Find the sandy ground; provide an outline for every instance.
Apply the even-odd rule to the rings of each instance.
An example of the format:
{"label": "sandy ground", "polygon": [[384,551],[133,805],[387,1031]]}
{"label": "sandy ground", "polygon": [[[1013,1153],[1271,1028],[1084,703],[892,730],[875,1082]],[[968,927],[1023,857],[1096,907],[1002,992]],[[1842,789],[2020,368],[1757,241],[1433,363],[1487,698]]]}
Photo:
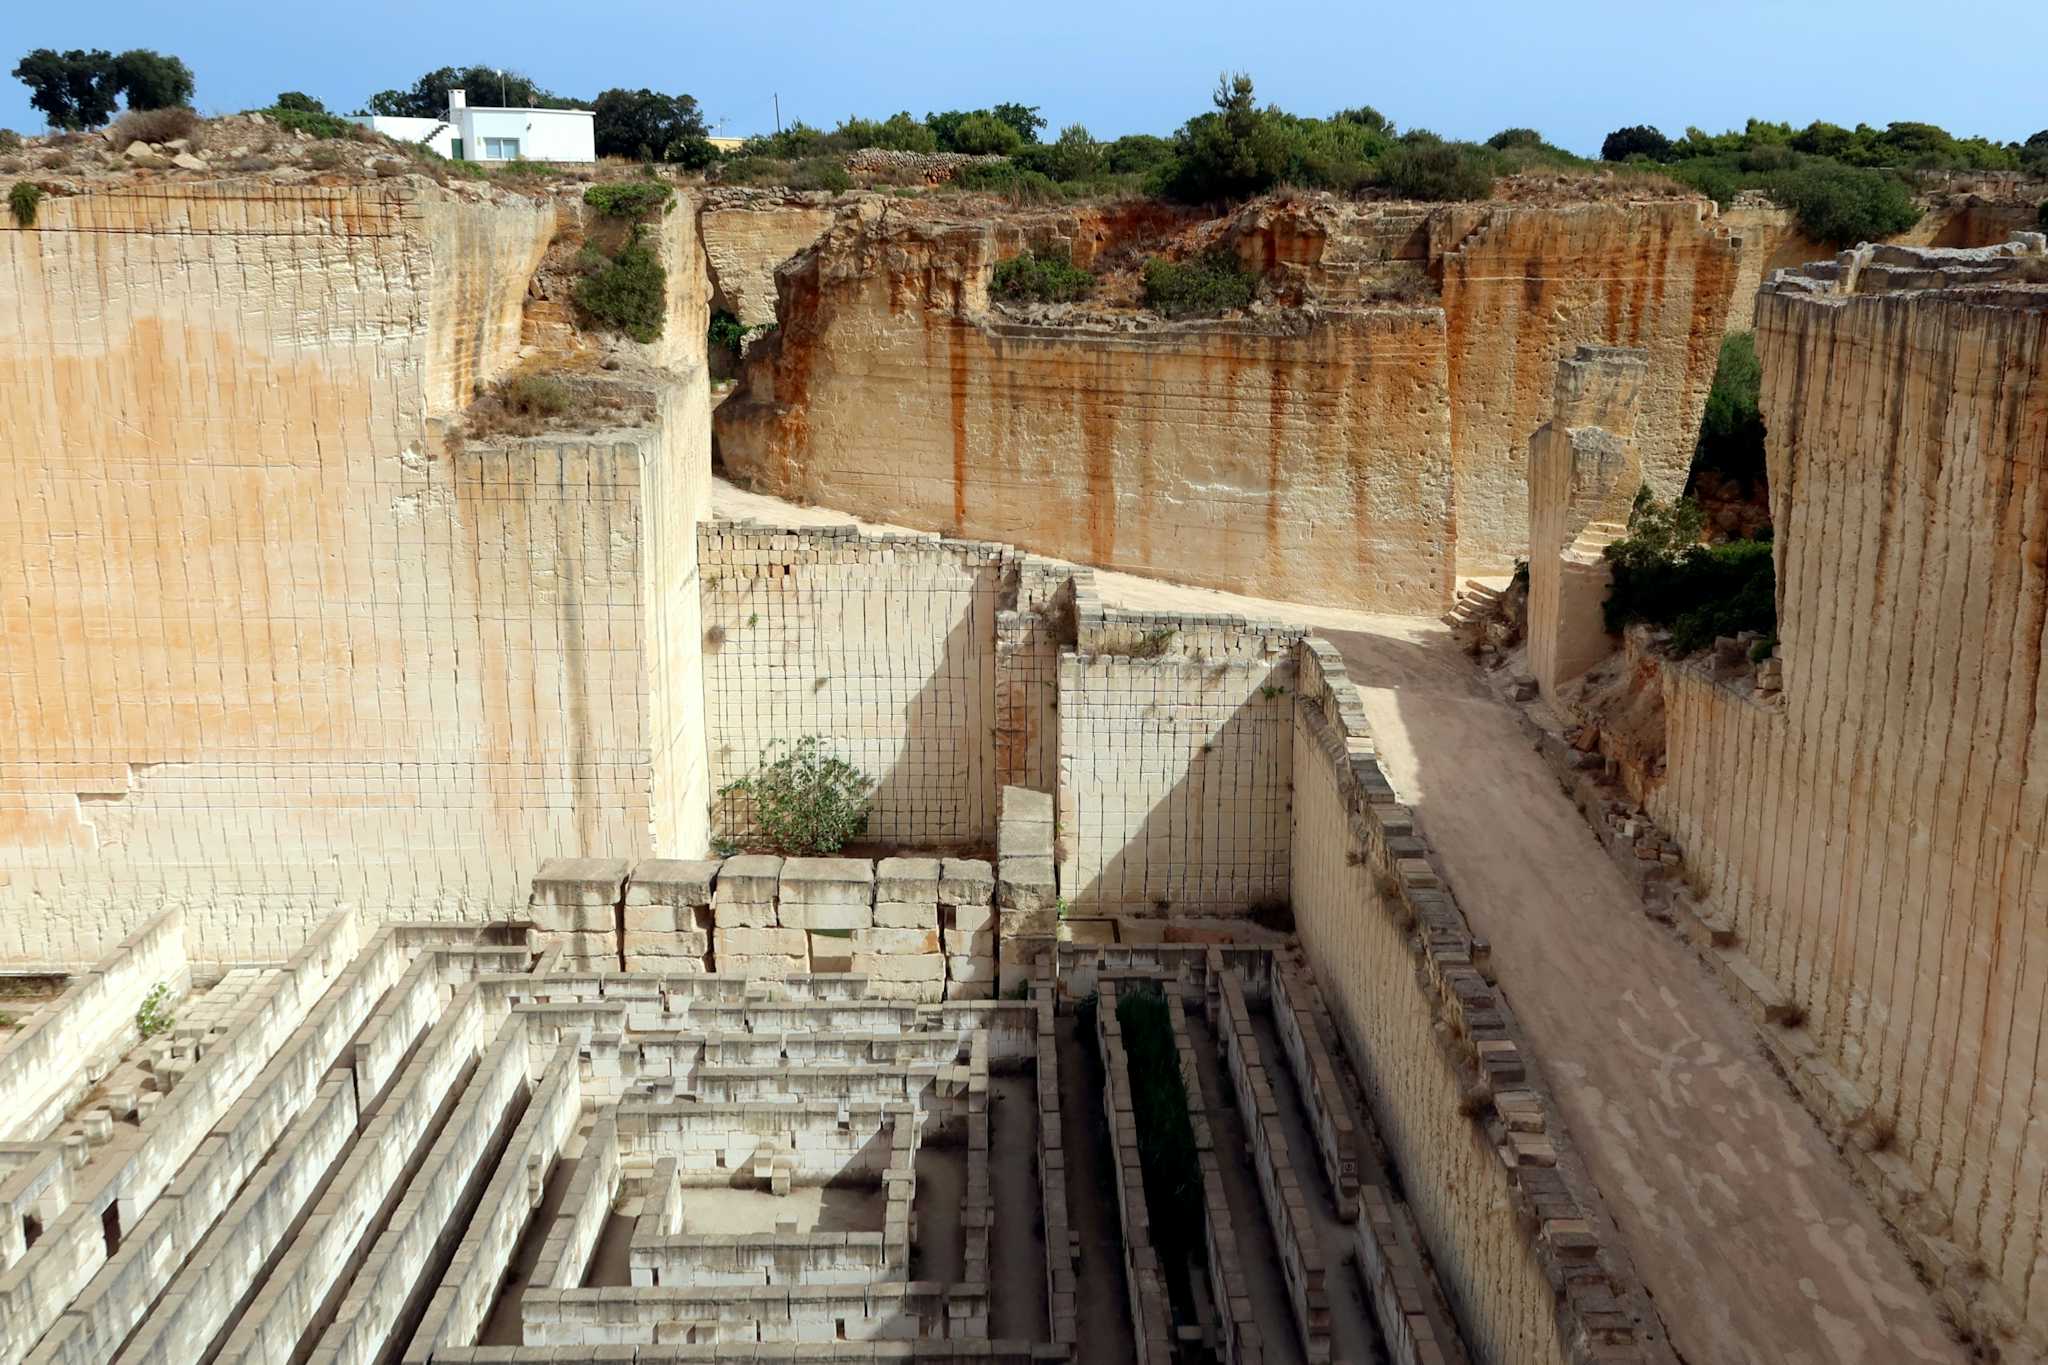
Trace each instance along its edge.
{"label": "sandy ground", "polygon": [[[1500,984],[1525,1025],[1585,1164],[1607,1199],[1676,1347],[1688,1365],[1961,1361],[1966,1359],[1905,1256],[1808,1113],[1764,1058],[1749,1022],[1673,932],[1653,922],[1524,738],[1512,713],[1485,692],[1443,626],[1429,620],[1262,601],[1097,570],[1095,577],[1105,605],[1241,614],[1320,627],[1348,660],[1391,782],[1416,812],[1475,931],[1491,940]],[[713,497],[716,513],[778,524],[846,524],[851,517],[744,493],[720,482]]]}

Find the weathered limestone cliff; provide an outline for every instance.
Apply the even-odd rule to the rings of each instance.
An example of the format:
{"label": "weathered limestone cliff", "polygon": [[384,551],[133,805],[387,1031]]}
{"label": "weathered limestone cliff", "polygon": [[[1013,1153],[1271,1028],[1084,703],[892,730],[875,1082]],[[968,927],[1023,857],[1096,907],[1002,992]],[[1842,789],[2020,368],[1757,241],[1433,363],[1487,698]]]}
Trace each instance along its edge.
{"label": "weathered limestone cliff", "polygon": [[2048,830],[2042,647],[2048,624],[2048,560],[2041,551],[2048,500],[2038,476],[2048,444],[2048,251],[2037,233],[2008,247],[1961,253],[1877,246],[1773,280],[1757,306],[1779,588],[1783,697],[1770,700],[1700,664],[1663,669],[1669,765],[1649,807],[1683,844],[1686,867],[1774,1017],[1805,1024],[1793,1079],[1840,1135],[1957,1317],[1992,1340],[2048,1347],[2048,1220],[2043,997],[2048,997],[2048,866],[2038,857]]}
{"label": "weathered limestone cliff", "polygon": [[674,268],[669,341],[647,351],[649,427],[494,444],[442,442],[443,419],[519,361],[530,282],[573,199],[472,190],[460,195],[411,177],[325,186],[226,181],[123,181],[44,201],[33,228],[0,221],[0,449],[9,490],[0,528],[0,658],[0,961],[88,963],[158,907],[184,903],[199,959],[280,956],[338,902],[414,916],[480,915],[522,904],[537,860],[568,848],[647,850],[655,836],[701,845],[705,823],[694,621],[654,617],[648,597],[694,582],[696,505],[708,490],[702,312],[708,292],[689,211],[664,219],[662,250]]}
{"label": "weathered limestone cliff", "polygon": [[1651,484],[1667,494],[1682,485],[1736,280],[1736,249],[1703,200],[1568,205],[1362,206],[1309,197],[1249,205],[1217,238],[1263,276],[1271,302],[1244,319],[1169,325],[1102,308],[1020,316],[991,306],[986,290],[994,263],[1043,238],[1074,247],[1079,264],[1116,253],[1081,224],[903,218],[872,204],[847,210],[829,235],[782,270],[781,331],[752,354],[741,391],[717,412],[719,455],[733,475],[763,488],[922,528],[1001,539],[1051,554],[1248,593],[1291,596],[1309,571],[1328,601],[1399,611],[1441,610],[1457,572],[1505,571],[1526,549],[1525,441],[1547,413],[1555,361],[1578,343],[1638,346],[1649,352],[1640,437]]}

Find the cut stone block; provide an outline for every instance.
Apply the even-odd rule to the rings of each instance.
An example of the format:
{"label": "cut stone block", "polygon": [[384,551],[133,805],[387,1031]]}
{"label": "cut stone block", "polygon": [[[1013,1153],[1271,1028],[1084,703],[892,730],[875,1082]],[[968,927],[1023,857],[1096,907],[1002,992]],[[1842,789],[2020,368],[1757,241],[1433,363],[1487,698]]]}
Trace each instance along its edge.
{"label": "cut stone block", "polygon": [[[666,904],[629,904],[623,910],[623,926],[629,937],[635,933],[652,933],[675,932],[679,927],[677,906]],[[685,907],[681,913],[689,915],[690,909]],[[689,924],[694,928],[694,919]]]}
{"label": "cut stone block", "polygon": [[623,947],[627,954],[654,954],[701,957],[708,949],[708,935],[700,930],[673,932],[638,932],[629,930],[624,936]]}
{"label": "cut stone block", "polygon": [[543,861],[532,882],[532,903],[562,906],[617,906],[630,867],[626,860],[597,858],[548,858]]}
{"label": "cut stone block", "polygon": [[[878,900],[873,911],[873,924],[878,927],[936,929],[939,925],[939,908],[935,899],[928,903],[916,903]],[[931,886],[935,898],[937,883],[935,878]]]}
{"label": "cut stone block", "polygon": [[849,938],[819,933],[808,934],[810,971],[814,973],[845,973],[853,970],[854,942]]}
{"label": "cut stone block", "polygon": [[773,927],[778,923],[776,906],[772,901],[762,902],[738,902],[715,904],[712,911],[715,929]]}
{"label": "cut stone block", "polygon": [[979,956],[992,957],[996,950],[997,933],[989,929],[972,930],[948,929],[944,931],[944,949],[948,955]]}
{"label": "cut stone block", "polygon": [[874,899],[874,865],[866,860],[850,858],[789,858],[782,865],[778,899],[785,910],[792,904],[871,907]]}
{"label": "cut stone block", "polygon": [[714,933],[715,950],[722,968],[728,957],[745,957],[759,955],[782,955],[808,960],[809,942],[806,931],[790,928],[720,928]]}
{"label": "cut stone block", "polygon": [[935,905],[938,900],[941,863],[938,858],[910,857],[892,857],[880,861],[875,867],[875,899],[878,904],[885,901],[907,904]]}
{"label": "cut stone block", "polygon": [[1051,907],[1057,905],[1057,889],[1053,861],[1050,856],[1006,857],[1001,862],[997,891],[998,903],[1004,907],[1018,909],[1034,909]]}
{"label": "cut stone block", "polygon": [[619,943],[617,932],[548,931],[536,930],[529,935],[529,949],[540,953],[559,948],[567,957],[611,957],[615,967]]}
{"label": "cut stone block", "polygon": [[628,906],[647,904],[692,907],[711,905],[713,886],[721,865],[718,861],[698,860],[647,859],[635,864],[626,887],[625,901]]}
{"label": "cut stone block", "polygon": [[872,908],[864,903],[800,903],[784,899],[777,909],[782,927],[812,930],[850,930],[866,928],[874,922]]}
{"label": "cut stone block", "polygon": [[1004,821],[1013,820],[1039,822],[1050,825],[1054,815],[1052,794],[1018,786],[1005,786],[1000,793],[999,818]]}
{"label": "cut stone block", "polygon": [[713,904],[718,907],[743,903],[772,905],[775,901],[784,859],[774,855],[742,855],[726,859],[721,866],[715,882]]}
{"label": "cut stone block", "polygon": [[998,912],[1000,938],[1051,936],[1060,932],[1061,921],[1055,908],[1005,910]]}
{"label": "cut stone block", "polygon": [[901,954],[920,954],[935,953],[940,950],[940,936],[936,930],[903,928],[869,928],[855,931],[852,941],[862,952]]}
{"label": "cut stone block", "polygon": [[982,904],[978,905],[962,905],[948,908],[945,921],[946,928],[973,931],[996,928],[998,921],[994,905]]}
{"label": "cut stone block", "polygon": [[992,976],[987,979],[950,979],[945,983],[944,998],[949,1001],[958,1000],[990,1000],[996,998],[999,982]]}
{"label": "cut stone block", "polygon": [[766,954],[747,955],[729,954],[721,951],[715,960],[719,975],[779,979],[807,973],[811,970],[808,955]]}
{"label": "cut stone block", "polygon": [[945,858],[942,863],[938,897],[941,904],[957,906],[989,904],[993,899],[995,880],[994,870],[986,860]]}
{"label": "cut stone block", "polygon": [[994,982],[997,977],[997,963],[994,957],[986,955],[949,955],[946,959],[948,980],[983,981]]}
{"label": "cut stone block", "polygon": [[868,976],[875,981],[943,981],[946,973],[946,959],[937,953],[912,954],[879,953],[867,951],[856,951],[852,957],[851,971]]}
{"label": "cut stone block", "polygon": [[707,974],[710,970],[705,957],[699,956],[674,956],[652,953],[628,953],[625,957],[626,970],[637,973],[679,976],[695,976]]}

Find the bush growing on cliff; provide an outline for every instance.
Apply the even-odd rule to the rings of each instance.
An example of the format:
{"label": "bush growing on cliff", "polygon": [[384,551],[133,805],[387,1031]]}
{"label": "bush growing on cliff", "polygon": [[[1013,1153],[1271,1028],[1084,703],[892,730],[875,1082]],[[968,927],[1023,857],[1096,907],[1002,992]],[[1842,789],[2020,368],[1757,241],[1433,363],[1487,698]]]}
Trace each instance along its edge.
{"label": "bush growing on cliff", "polygon": [[602,216],[615,219],[638,220],[657,210],[665,211],[673,201],[674,189],[667,182],[647,179],[592,184],[583,193],[584,202]]}
{"label": "bush growing on cliff", "polygon": [[1765,478],[1765,427],[1760,410],[1761,369],[1752,332],[1735,332],[1724,338],[1704,412],[1693,464],[1694,473],[1710,470],[1747,488],[1759,486]]}
{"label": "bush growing on cliff", "polygon": [[845,760],[827,752],[820,736],[805,736],[791,745],[778,739],[764,747],[762,765],[751,774],[723,786],[720,798],[748,811],[759,838],[746,842],[785,855],[808,856],[834,853],[867,827],[874,781]]}
{"label": "bush growing on cliff", "polygon": [[113,124],[107,133],[114,151],[120,151],[137,142],[158,144],[182,138],[191,138],[201,129],[202,121],[194,111],[180,106],[127,112]]}
{"label": "bush growing on cliff", "polygon": [[17,182],[10,190],[8,200],[9,210],[17,225],[24,228],[31,227],[35,224],[42,192],[39,186],[33,182],[24,180]]}
{"label": "bush growing on cliff", "polygon": [[990,293],[998,299],[1016,302],[1028,301],[1046,303],[1074,301],[1085,297],[1094,289],[1095,279],[1089,272],[1075,266],[1067,255],[1032,251],[999,263],[992,273]]}
{"label": "bush growing on cliff", "polygon": [[1502,165],[1496,151],[1469,143],[1446,142],[1425,134],[1410,134],[1388,153],[1381,167],[1381,178],[1386,187],[1402,197],[1430,202],[1475,200],[1488,197]]}
{"label": "bush growing on cliff", "polygon": [[323,140],[342,139],[364,141],[373,136],[367,129],[346,119],[321,111],[310,111],[280,105],[257,111],[278,125],[290,131],[304,132],[310,137]]}
{"label": "bush growing on cliff", "polygon": [[1254,296],[1256,281],[1230,252],[1218,250],[1193,260],[1178,262],[1156,257],[1148,261],[1141,274],[1146,305],[1169,318],[1213,315],[1247,307]]}
{"label": "bush growing on cliff", "polygon": [[1753,630],[1768,636],[1776,631],[1774,570],[1770,540],[1737,540],[1711,546],[1699,544],[1705,516],[1689,497],[1666,504],[1643,490],[1638,493],[1626,537],[1605,548],[1613,579],[1603,612],[1607,630],[1617,633],[1630,623],[1643,622],[1670,629],[1672,649],[1683,656],[1707,647],[1718,636]]}
{"label": "bush growing on cliff", "polygon": [[578,284],[573,292],[577,303],[594,317],[639,342],[650,343],[661,337],[665,318],[665,269],[637,226],[616,255],[595,266]]}
{"label": "bush growing on cliff", "polygon": [[1811,162],[1773,179],[1766,187],[1772,198],[1795,213],[1803,229],[1817,240],[1837,245],[1880,240],[1897,234],[1914,225],[1921,216],[1908,185],[1889,173],[1821,162]]}
{"label": "bush growing on cliff", "polygon": [[1055,202],[1063,198],[1059,185],[1041,172],[1024,168],[1011,161],[963,165],[950,183],[950,187],[961,191],[1003,194],[1017,205]]}
{"label": "bush growing on cliff", "polygon": [[783,183],[791,188],[801,190],[819,190],[841,194],[852,188],[852,178],[839,160],[829,156],[812,156],[799,161],[791,168]]}

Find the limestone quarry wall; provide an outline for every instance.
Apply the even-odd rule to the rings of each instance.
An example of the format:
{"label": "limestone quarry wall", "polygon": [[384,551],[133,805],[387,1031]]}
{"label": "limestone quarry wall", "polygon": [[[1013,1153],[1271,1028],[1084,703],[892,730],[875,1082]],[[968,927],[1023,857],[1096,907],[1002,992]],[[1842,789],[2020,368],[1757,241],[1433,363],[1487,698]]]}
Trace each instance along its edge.
{"label": "limestone quarry wall", "polygon": [[[1746,957],[1811,1032],[1830,1117],[1869,1157],[1914,1248],[1950,1301],[2004,1300],[1966,1315],[2048,1341],[2048,1285],[2038,1273],[2044,1254],[2043,998],[2048,998],[2048,775],[2044,775],[2042,644],[2048,597],[2041,546],[2048,506],[2039,471],[2048,443],[2048,293],[1765,293],[1757,309],[1780,602],[1783,706],[1769,705],[1695,667],[1665,669],[1669,768],[1650,808],[1683,845],[1689,877],[1732,926]],[[1929,1250],[1928,1236],[1961,1250]]]}
{"label": "limestone quarry wall", "polygon": [[1298,697],[1291,711],[1293,807],[1289,837],[1292,907],[1300,938],[1371,1104],[1373,1121],[1386,1145],[1475,1358],[1491,1365],[1668,1359],[1621,1243],[1578,1160],[1508,1005],[1486,974],[1485,950],[1432,870],[1427,847],[1381,772],[1357,693],[1332,645],[1312,638],[1298,647]]}
{"label": "limestone quarry wall", "polygon": [[[1319,595],[1346,605],[1405,612],[1440,611],[1458,573],[1505,572],[1526,550],[1525,441],[1547,414],[1555,361],[1581,342],[1644,347],[1651,359],[1642,423],[1652,486],[1672,494],[1683,484],[1737,276],[1736,249],[1704,200],[1538,207],[1497,204],[1442,208],[1364,246],[1341,233],[1268,244],[1280,227],[1247,228],[1240,254],[1294,271],[1322,304],[1312,312],[1144,329],[1008,322],[988,309],[988,274],[1017,234],[999,223],[891,224],[851,210],[814,250],[785,269],[779,334],[752,354],[742,389],[716,413],[718,452],[730,473],[764,489],[907,525],[1002,541],[1065,558],[1257,595],[1298,596],[1302,563],[1315,562]],[[1352,283],[1377,279],[1413,238],[1416,303],[1360,303]]]}
{"label": "limestone quarry wall", "polygon": [[1060,888],[1075,913],[1148,917],[1234,913],[1285,902],[1288,893],[1292,762],[1293,632],[1120,614],[1108,620],[1085,605],[1077,648],[1059,657],[1057,700],[1059,739],[1057,818]]}
{"label": "limestone quarry wall", "polygon": [[[515,361],[520,300],[554,229],[554,208],[537,198],[460,199],[416,180],[347,188],[157,184],[45,202],[35,228],[0,227],[0,451],[8,486],[0,522],[0,659],[0,961],[89,964],[161,906],[183,904],[193,960],[281,956],[339,901],[383,914],[480,916],[518,906],[541,849],[645,849],[652,818],[642,581],[644,470],[682,457],[650,432],[448,452],[431,420]],[[688,831],[687,802],[671,800],[667,828]]]}
{"label": "limestone quarry wall", "polygon": [[986,288],[996,237],[988,226],[906,231],[876,242],[847,224],[785,274],[781,328],[750,363],[746,389],[718,409],[719,456],[734,476],[763,489],[909,526],[1001,541],[1060,557],[1259,595],[1287,597],[1310,560],[1337,601],[1411,611],[1442,609],[1450,590],[1447,439],[1441,318],[1426,310],[1334,314],[1311,330],[1239,323],[1193,324],[1144,335],[999,323],[986,313]]}
{"label": "limestone quarry wall", "polygon": [[698,227],[711,280],[715,281],[716,303],[751,328],[776,323],[777,292],[774,276],[777,267],[817,241],[831,225],[836,212],[824,203],[736,208],[705,207],[698,215]]}
{"label": "limestone quarry wall", "polygon": [[1432,254],[1439,258],[1445,318],[1458,573],[1504,573],[1528,552],[1527,441],[1549,415],[1557,362],[1581,344],[1639,348],[1648,354],[1636,435],[1645,481],[1661,497],[1675,496],[1685,484],[1737,281],[1737,248],[1703,199],[1540,207],[1487,205],[1447,209],[1432,221]]}
{"label": "limestone quarry wall", "polygon": [[[1811,238],[1800,227],[1794,212],[1764,203],[1738,202],[1723,210],[1720,218],[1738,242],[1738,262],[1728,331],[1750,330],[1754,326],[1759,288],[1774,272],[1834,258],[1837,247]],[[1889,240],[1894,244],[1946,248],[1969,248],[1994,245],[2006,241],[2013,231],[2034,228],[2038,218],[2034,202],[1987,200],[1968,195],[1958,202],[1929,203],[1923,216],[1911,229]]]}
{"label": "limestone quarry wall", "polygon": [[[780,531],[729,523],[704,526],[700,538],[703,609],[704,695],[710,790],[714,793],[810,735],[876,781],[867,837],[918,845],[954,845],[987,839],[996,828],[998,777],[993,729],[996,710],[995,628],[1008,552],[1000,547],[958,544],[913,537],[862,539],[849,530]],[[720,798],[712,823],[719,834],[742,832],[751,824],[743,804]]]}

